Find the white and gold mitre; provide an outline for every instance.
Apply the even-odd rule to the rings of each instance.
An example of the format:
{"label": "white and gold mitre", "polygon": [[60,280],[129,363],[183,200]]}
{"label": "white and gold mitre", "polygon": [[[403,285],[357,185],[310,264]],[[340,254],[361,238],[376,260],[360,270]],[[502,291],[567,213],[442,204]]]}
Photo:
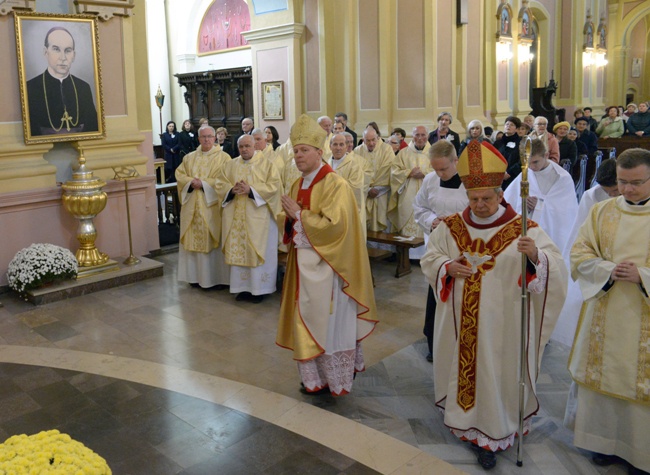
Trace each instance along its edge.
{"label": "white and gold mitre", "polygon": [[306,144],[322,150],[327,137],[326,133],[318,124],[315,120],[303,113],[294,124],[291,129],[290,134],[290,139],[293,146],[301,144]]}

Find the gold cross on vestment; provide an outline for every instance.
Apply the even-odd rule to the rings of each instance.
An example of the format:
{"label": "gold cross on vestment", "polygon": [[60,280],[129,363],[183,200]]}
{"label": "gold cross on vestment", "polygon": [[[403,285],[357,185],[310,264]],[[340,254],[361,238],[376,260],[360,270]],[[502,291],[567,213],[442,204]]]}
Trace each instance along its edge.
{"label": "gold cross on vestment", "polygon": [[62,127],[65,121],[65,125],[68,132],[71,130],[70,125],[70,121],[71,123],[73,121],[73,117],[68,114],[67,110],[68,109],[64,110],[64,114],[61,119],[61,123]]}

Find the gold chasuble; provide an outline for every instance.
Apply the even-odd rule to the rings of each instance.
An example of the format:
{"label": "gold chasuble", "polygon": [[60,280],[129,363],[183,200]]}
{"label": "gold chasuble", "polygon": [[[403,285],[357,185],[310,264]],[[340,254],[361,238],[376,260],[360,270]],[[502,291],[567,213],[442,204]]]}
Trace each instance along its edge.
{"label": "gold chasuble", "polygon": [[[303,361],[317,358],[325,352],[328,329],[328,325],[336,325],[331,318],[331,305],[317,305],[298,298],[306,289],[323,295],[323,289],[309,289],[309,282],[300,280],[300,275],[306,275],[298,266],[311,267],[325,265],[344,282],[340,290],[356,303],[356,342],[360,341],[371,333],[377,321],[374,293],[368,257],[364,243],[356,200],[348,183],[324,164],[308,190],[301,190],[302,179],[294,182],[289,195],[302,206],[300,221],[311,248],[297,250],[291,236],[294,221],[287,219],[285,242],[291,241],[283,290],[279,324],[276,341],[279,346],[293,350],[293,359]],[[301,261],[297,255],[298,251],[308,251],[320,262]],[[323,296],[331,301],[331,293]]]}
{"label": "gold chasuble", "polygon": [[432,172],[428,152],[431,144],[427,143],[422,151],[416,149],[412,141],[408,147],[401,150],[395,158],[392,164],[390,179],[391,195],[389,199],[387,216],[393,226],[393,231],[405,236],[424,237],[423,229],[415,222],[414,215],[413,203],[424,179],[409,178],[409,174],[417,166],[424,175]]}
{"label": "gold chasuble", "polygon": [[[175,173],[179,195],[182,201],[180,225],[180,241],[186,251],[207,253],[219,247],[221,228],[221,202],[206,199],[206,193],[215,195],[214,188],[217,176],[224,165],[230,161],[230,157],[217,145],[207,152],[203,152],[199,149],[185,156]],[[208,184],[212,190],[184,190],[193,178],[197,178]]]}
{"label": "gold chasuble", "polygon": [[595,204],[580,230],[571,252],[571,266],[572,276],[580,285],[584,301],[569,362],[569,369],[574,380],[581,385],[600,394],[650,407],[650,300],[639,284],[625,281],[616,281],[605,291],[612,272],[617,263],[628,261],[634,263],[638,268],[642,285],[646,292],[650,289],[650,204],[636,206],[628,204],[622,196]]}
{"label": "gold chasuble", "polygon": [[241,156],[226,163],[222,169],[216,184],[217,193],[222,201],[226,199],[227,195],[236,183],[243,180],[264,200],[266,204],[258,207],[255,201],[249,196],[235,195],[231,204],[223,208],[222,231],[222,244],[226,262],[230,266],[255,267],[263,264],[266,250],[270,219],[276,219],[281,208],[280,201],[281,182],[279,173],[275,165],[258,151],[250,160],[243,160]]}

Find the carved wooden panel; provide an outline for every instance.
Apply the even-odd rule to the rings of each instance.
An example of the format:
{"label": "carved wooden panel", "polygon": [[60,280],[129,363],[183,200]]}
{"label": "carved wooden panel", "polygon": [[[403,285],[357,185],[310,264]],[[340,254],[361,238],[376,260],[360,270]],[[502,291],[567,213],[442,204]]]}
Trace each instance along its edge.
{"label": "carved wooden panel", "polygon": [[175,75],[180,86],[185,88],[184,97],[190,111],[190,119],[196,127],[200,118],[204,117],[208,118],[210,125],[216,128],[221,127],[226,127],[230,136],[239,135],[241,128],[241,121],[246,117],[253,117],[253,105],[252,72],[250,67],[179,74]]}

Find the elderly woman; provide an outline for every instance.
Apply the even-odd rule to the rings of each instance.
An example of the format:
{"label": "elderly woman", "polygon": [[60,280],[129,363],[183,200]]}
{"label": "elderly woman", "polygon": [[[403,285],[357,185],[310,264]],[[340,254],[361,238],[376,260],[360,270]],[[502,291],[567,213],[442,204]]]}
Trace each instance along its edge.
{"label": "elderly woman", "polygon": [[233,155],[235,151],[231,141],[227,139],[228,133],[226,127],[220,127],[216,129],[216,140],[215,144],[219,145],[224,152],[231,156],[231,158],[235,158]]}
{"label": "elderly woman", "polygon": [[473,120],[468,124],[466,132],[467,134],[465,140],[461,143],[458,155],[460,155],[467,146],[471,140],[476,140],[480,142],[487,141],[488,143],[492,143],[488,137],[486,137],[482,123],[478,120]]}
{"label": "elderly woman", "polygon": [[577,156],[578,154],[576,142],[568,138],[568,133],[570,129],[570,124],[566,121],[557,123],[553,128],[553,131],[557,139],[559,147],[559,155],[560,163],[566,159],[570,160],[571,170],[577,161]]}
{"label": "elderly woman", "polygon": [[179,133],[180,153],[181,162],[184,156],[189,153],[194,151],[198,148],[199,144],[198,137],[194,129],[193,125],[189,119],[188,119],[183,122],[181,133]]}
{"label": "elderly woman", "polygon": [[639,103],[638,111],[629,118],[627,123],[628,133],[631,135],[635,135],[640,137],[649,136],[650,134],[650,113],[648,110],[649,106],[647,102]]}
{"label": "elderly woman", "polygon": [[609,106],[606,110],[606,116],[600,122],[596,130],[597,135],[601,138],[607,139],[608,138],[620,138],[624,133],[624,122],[619,115],[619,111],[617,106]]}
{"label": "elderly woman", "polygon": [[453,120],[452,115],[448,112],[441,112],[438,117],[438,128],[431,132],[428,137],[429,144],[432,144],[440,140],[447,140],[451,142],[456,150],[457,154],[459,154],[460,146],[460,136],[449,128]]}

